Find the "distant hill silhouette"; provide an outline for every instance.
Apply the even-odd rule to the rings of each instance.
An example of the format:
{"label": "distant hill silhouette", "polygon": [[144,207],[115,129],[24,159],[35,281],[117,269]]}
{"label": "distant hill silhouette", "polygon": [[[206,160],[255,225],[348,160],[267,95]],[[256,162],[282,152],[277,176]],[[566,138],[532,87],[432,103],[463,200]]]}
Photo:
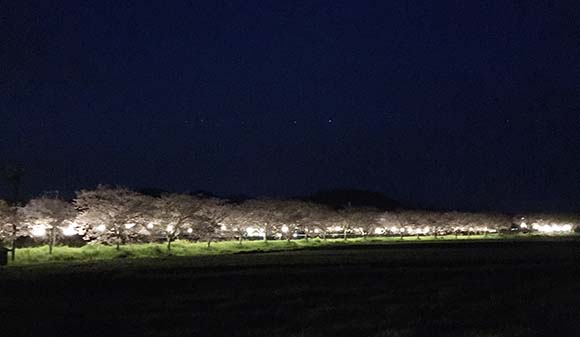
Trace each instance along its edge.
{"label": "distant hill silhouette", "polygon": [[135,191],[142,194],[153,197],[159,197],[164,194],[181,193],[202,198],[213,198],[218,196],[211,192],[203,190],[199,190],[190,192],[176,192],[158,188],[145,187],[147,188],[136,188]]}
{"label": "distant hill silhouette", "polygon": [[331,190],[323,190],[316,193],[309,197],[308,200],[338,209],[346,207],[350,205],[353,207],[372,207],[384,210],[391,210],[403,208],[401,204],[379,192],[354,189],[335,189]]}
{"label": "distant hill silhouette", "polygon": [[204,190],[197,190],[195,191],[190,191],[185,194],[187,194],[200,198],[204,199],[215,198],[222,198],[212,192]]}

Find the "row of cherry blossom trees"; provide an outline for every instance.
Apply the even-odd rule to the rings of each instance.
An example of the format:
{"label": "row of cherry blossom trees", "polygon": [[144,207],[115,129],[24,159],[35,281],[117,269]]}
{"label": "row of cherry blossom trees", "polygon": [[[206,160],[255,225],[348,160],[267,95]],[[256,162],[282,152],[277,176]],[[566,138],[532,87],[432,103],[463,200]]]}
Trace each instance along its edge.
{"label": "row of cherry blossom trees", "polygon": [[300,200],[255,199],[235,204],[222,199],[180,194],[164,194],[158,197],[148,196],[125,188],[100,186],[93,190],[80,190],[71,203],[57,198],[43,197],[31,200],[25,206],[17,207],[0,200],[0,241],[11,244],[14,255],[15,241],[20,237],[29,236],[48,243],[50,255],[54,248],[64,237],[78,235],[91,242],[119,246],[133,242],[166,241],[168,251],[175,240],[182,238],[207,242],[208,248],[214,240],[237,240],[241,243],[245,238],[284,239],[318,237],[325,240],[329,236],[346,239],[350,236],[367,237],[375,235],[410,236],[453,234],[457,235],[494,232],[512,226],[512,217],[499,214],[448,212],[443,213],[416,211],[386,212],[371,208],[346,207],[339,209],[332,209],[323,205]]}

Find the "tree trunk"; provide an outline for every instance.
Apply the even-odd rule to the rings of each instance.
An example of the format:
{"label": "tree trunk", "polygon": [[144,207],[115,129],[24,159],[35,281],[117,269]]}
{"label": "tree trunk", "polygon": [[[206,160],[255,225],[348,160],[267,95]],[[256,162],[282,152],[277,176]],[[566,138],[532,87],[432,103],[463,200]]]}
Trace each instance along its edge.
{"label": "tree trunk", "polygon": [[211,236],[208,240],[207,244],[207,248],[209,249],[213,238]]}
{"label": "tree trunk", "polygon": [[307,228],[305,231],[305,241],[308,241],[309,237]]}
{"label": "tree trunk", "polygon": [[11,251],[11,260],[14,261],[15,261],[16,249],[17,232],[17,227],[15,223],[13,223],[12,226],[12,232]]}
{"label": "tree trunk", "polygon": [[244,236],[240,235],[238,241],[239,241],[239,245],[242,246],[242,243],[243,237]]}
{"label": "tree trunk", "polygon": [[266,242],[268,241],[267,235],[267,231],[268,227],[266,226],[265,225],[264,232],[263,241]]}
{"label": "tree trunk", "polygon": [[171,251],[171,245],[172,241],[169,237],[167,240],[167,250],[170,251]]}
{"label": "tree trunk", "polygon": [[327,233],[325,229],[323,232],[323,241],[327,241]]}
{"label": "tree trunk", "polygon": [[347,238],[347,229],[345,226],[343,233],[343,238],[346,242]]}
{"label": "tree trunk", "polygon": [[55,226],[53,226],[50,231],[49,246],[49,255],[52,255],[53,251],[53,247],[55,243]]}
{"label": "tree trunk", "polygon": [[15,260],[16,252],[16,239],[14,238],[11,243],[11,259],[14,263]]}
{"label": "tree trunk", "polygon": [[404,240],[404,238],[403,231],[400,231],[400,240]]}
{"label": "tree trunk", "polygon": [[[116,250],[120,250],[120,246],[126,244],[126,234],[122,227],[118,227],[116,230],[117,240]],[[124,226],[123,224],[122,226]]]}

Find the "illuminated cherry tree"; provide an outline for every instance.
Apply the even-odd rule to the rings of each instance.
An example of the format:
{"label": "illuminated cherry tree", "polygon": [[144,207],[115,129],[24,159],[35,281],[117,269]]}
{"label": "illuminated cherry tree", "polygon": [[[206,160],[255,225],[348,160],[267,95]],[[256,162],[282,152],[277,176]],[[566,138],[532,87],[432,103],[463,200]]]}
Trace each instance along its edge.
{"label": "illuminated cherry tree", "polygon": [[330,210],[325,206],[320,205],[310,202],[305,202],[300,206],[302,207],[299,213],[301,222],[299,224],[305,234],[305,239],[308,240],[311,236],[320,234],[321,232],[324,239],[326,238],[326,234],[328,230],[329,224],[332,219]]}
{"label": "illuminated cherry tree", "polygon": [[428,212],[420,211],[406,211],[401,213],[400,212],[399,220],[402,226],[405,230],[407,234],[416,235],[417,239],[420,239],[421,235],[429,234],[431,230],[429,226],[429,217]]}
{"label": "illuminated cherry tree", "polygon": [[402,241],[405,234],[404,224],[404,220],[400,212],[385,212],[380,216],[378,221],[380,225],[384,228],[385,232],[387,232],[393,235],[398,235]]}
{"label": "illuminated cherry tree", "polygon": [[347,241],[347,234],[351,231],[358,231],[366,239],[367,236],[373,233],[374,229],[378,226],[378,222],[380,217],[380,214],[377,209],[364,207],[356,208],[349,206],[339,212],[342,219],[343,239]]}
{"label": "illuminated cherry tree", "polygon": [[502,230],[506,230],[510,228],[512,224],[512,220],[511,217],[504,214],[496,213],[479,213],[475,215],[479,218],[477,222],[479,226],[477,229],[480,231],[484,231],[485,236],[486,234],[492,231],[498,232]]}
{"label": "illuminated cherry tree", "polygon": [[190,195],[178,194],[165,194],[160,197],[155,199],[152,203],[151,221],[147,226],[147,230],[152,233],[162,235],[165,239],[167,243],[167,250],[170,251],[172,243],[189,230],[191,233],[193,224],[199,221],[199,215],[202,205],[201,200]]}
{"label": "illuminated cherry tree", "polygon": [[288,240],[298,231],[303,231],[305,239],[308,240],[311,234],[317,234],[321,233],[325,239],[329,226],[333,221],[334,212],[332,212],[327,207],[310,202],[308,202],[297,200],[290,200],[279,203],[283,212],[285,226],[282,227],[282,231]]}
{"label": "illuminated cherry tree", "polygon": [[227,225],[226,232],[233,239],[237,239],[239,244],[242,245],[243,240],[247,237],[248,233],[248,228],[251,227],[248,223],[248,218],[246,214],[244,206],[237,204],[229,204],[227,207],[227,211],[224,216],[223,223]]}
{"label": "illuminated cherry tree", "polygon": [[260,229],[264,241],[267,242],[269,236],[274,233],[278,233],[285,221],[285,214],[283,210],[283,201],[271,199],[256,199],[254,200],[249,200],[240,205],[242,209],[241,215],[246,223],[250,225],[247,230],[249,230],[256,226]]}
{"label": "illuminated cherry tree", "polygon": [[364,239],[365,239],[374,232],[375,228],[377,228],[380,214],[377,209],[371,208],[352,208],[343,213],[344,218],[345,222],[350,229],[355,229],[360,232]]}
{"label": "illuminated cherry tree", "polygon": [[439,235],[443,234],[448,231],[449,225],[449,218],[446,213],[436,212],[422,212],[421,214],[423,218],[422,220],[423,228],[423,234],[432,234],[436,240],[439,236]]}
{"label": "illuminated cherry tree", "polygon": [[85,239],[100,243],[115,244],[117,249],[120,249],[120,245],[126,244],[128,240],[138,237],[144,224],[149,219],[152,202],[152,198],[124,188],[113,188],[105,186],[100,186],[93,190],[82,190],[77,193],[74,204],[80,213],[76,221],[82,226]]}
{"label": "illuminated cherry tree", "polygon": [[76,211],[73,205],[63,200],[53,198],[41,197],[43,198],[33,199],[22,209],[24,220],[29,226],[32,236],[41,238],[46,237],[49,247],[49,254],[52,254],[54,245],[64,236],[69,236],[77,234],[76,226],[73,221],[76,216]]}
{"label": "illuminated cherry tree", "polygon": [[12,232],[11,228],[12,226],[11,221],[13,213],[13,209],[5,200],[0,200],[0,244],[3,244],[3,242],[11,238]]}
{"label": "illuminated cherry tree", "polygon": [[16,254],[16,240],[20,237],[24,237],[29,235],[27,228],[21,220],[22,218],[21,208],[9,204],[3,200],[0,200],[0,245],[4,245],[4,242],[8,242],[11,247],[11,260],[14,261]]}
{"label": "illuminated cherry tree", "polygon": [[309,213],[307,207],[307,203],[297,200],[286,200],[284,201],[280,201],[275,204],[280,213],[280,234],[289,241],[298,230],[303,230],[306,234],[307,228],[306,224]]}
{"label": "illuminated cherry tree", "polygon": [[213,240],[219,237],[228,230],[227,225],[223,223],[228,214],[229,208],[225,200],[214,198],[203,198],[199,200],[201,205],[200,209],[197,213],[197,221],[195,222],[193,232],[206,242],[208,247],[209,248]]}

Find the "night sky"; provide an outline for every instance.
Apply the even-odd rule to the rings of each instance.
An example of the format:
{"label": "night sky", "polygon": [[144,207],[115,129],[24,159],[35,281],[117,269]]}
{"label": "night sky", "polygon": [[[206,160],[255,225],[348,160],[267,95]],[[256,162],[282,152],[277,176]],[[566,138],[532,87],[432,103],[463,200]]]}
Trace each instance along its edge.
{"label": "night sky", "polygon": [[285,196],[309,194],[321,189],[353,188],[377,190],[405,204],[452,209],[545,210],[580,210],[580,8],[571,1],[400,1],[90,1],[21,1],[0,1],[0,163],[21,165],[26,172],[23,188],[28,197],[51,189],[65,193],[102,183],[138,188],[153,187],[181,192],[207,190],[220,195]]}

